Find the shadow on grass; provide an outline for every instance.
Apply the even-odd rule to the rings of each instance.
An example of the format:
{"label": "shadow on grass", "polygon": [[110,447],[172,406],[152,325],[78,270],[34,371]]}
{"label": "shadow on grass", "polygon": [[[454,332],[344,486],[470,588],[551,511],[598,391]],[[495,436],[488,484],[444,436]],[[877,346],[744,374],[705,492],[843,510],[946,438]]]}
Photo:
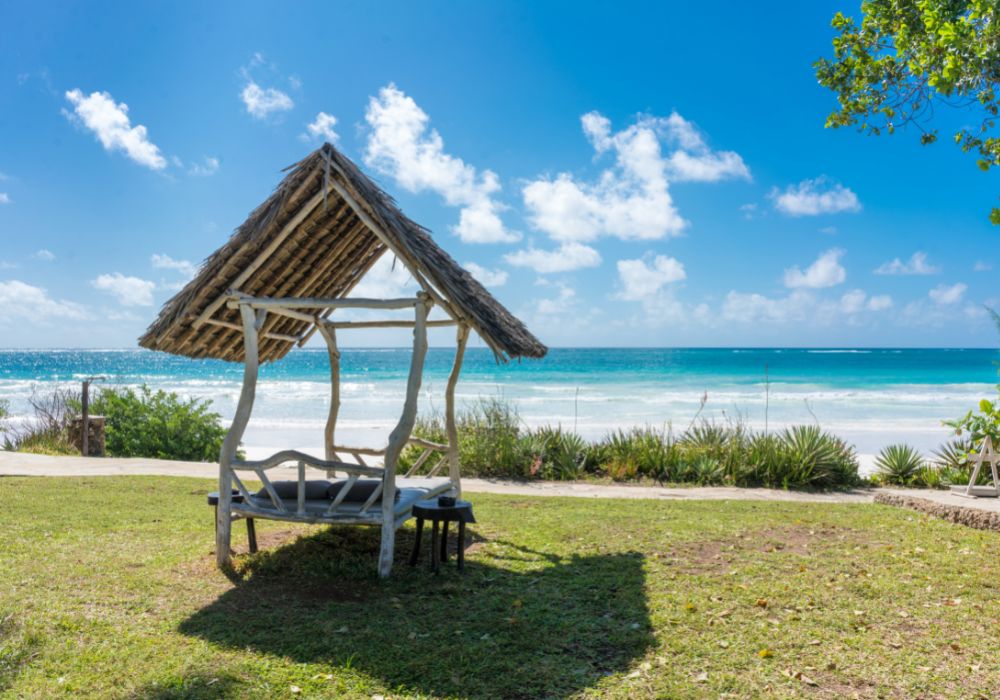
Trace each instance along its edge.
{"label": "shadow on grass", "polygon": [[205,673],[197,674],[175,677],[161,681],[153,682],[129,694],[130,700],[217,700],[226,698],[245,697],[245,689],[236,677]]}
{"label": "shadow on grass", "polygon": [[298,662],[317,664],[314,674],[371,676],[397,692],[472,698],[531,698],[561,696],[589,687],[606,674],[624,671],[652,642],[644,589],[643,557],[638,552],[564,557],[496,540],[467,558],[465,575],[458,574],[451,560],[438,577],[430,573],[425,559],[415,570],[404,563],[414,539],[410,529],[400,531],[393,577],[381,583],[373,575],[380,541],[377,529],[330,528],[280,548],[237,560],[236,586],[180,624],[180,632],[232,649],[244,649]]}

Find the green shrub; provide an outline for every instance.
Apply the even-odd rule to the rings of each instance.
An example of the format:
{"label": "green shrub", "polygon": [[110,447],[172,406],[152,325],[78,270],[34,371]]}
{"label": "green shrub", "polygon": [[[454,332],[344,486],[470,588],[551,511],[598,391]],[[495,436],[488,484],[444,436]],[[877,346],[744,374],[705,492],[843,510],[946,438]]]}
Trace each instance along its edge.
{"label": "green shrub", "polygon": [[125,457],[143,457],[208,462],[217,460],[226,430],[221,424],[219,414],[210,410],[211,402],[207,400],[191,399],[183,400],[176,394],[159,390],[154,392],[146,385],[137,390],[126,388],[103,388],[91,403],[90,413],[106,417],[106,451],[110,456]]}
{"label": "green shrub", "polygon": [[920,467],[914,475],[909,485],[919,488],[937,489],[946,488],[949,484],[949,474],[941,469],[938,465],[931,463],[927,463]]}
{"label": "green shrub", "polygon": [[879,482],[888,485],[912,485],[920,472],[925,466],[925,460],[918,450],[907,444],[894,444],[883,448],[877,456],[875,462],[877,471],[876,475]]}

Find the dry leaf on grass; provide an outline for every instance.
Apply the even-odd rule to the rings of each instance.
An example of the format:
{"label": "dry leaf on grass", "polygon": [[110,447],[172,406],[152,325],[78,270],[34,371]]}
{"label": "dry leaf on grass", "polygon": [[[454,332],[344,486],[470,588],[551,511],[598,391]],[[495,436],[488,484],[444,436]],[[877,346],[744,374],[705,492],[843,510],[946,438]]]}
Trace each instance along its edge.
{"label": "dry leaf on grass", "polygon": [[819,685],[816,681],[798,671],[792,671],[789,669],[785,669],[780,672],[787,677],[801,682],[807,685],[814,686]]}

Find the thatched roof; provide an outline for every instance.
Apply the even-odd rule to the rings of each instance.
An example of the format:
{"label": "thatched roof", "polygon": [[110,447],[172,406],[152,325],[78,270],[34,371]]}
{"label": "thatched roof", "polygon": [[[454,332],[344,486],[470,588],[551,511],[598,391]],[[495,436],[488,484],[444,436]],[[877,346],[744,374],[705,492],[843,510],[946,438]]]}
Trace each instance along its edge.
{"label": "thatched roof", "polygon": [[[253,212],[224,245],[205,260],[197,276],[165,304],[156,320],[138,342],[143,347],[191,357],[243,361],[243,343],[239,312],[219,302],[230,290],[256,297],[338,298],[346,296],[383,254],[395,255],[416,269],[437,294],[491,347],[498,359],[545,356],[547,348],[465,270],[434,242],[428,231],[403,215],[391,198],[330,144],[325,144],[295,165],[269,198]],[[261,331],[260,360],[279,360],[297,344],[278,336],[303,337],[314,324],[270,313]],[[212,323],[195,323],[210,308]],[[361,214],[337,191],[338,187],[351,198]],[[324,310],[299,309],[317,315]],[[382,239],[371,228],[379,228]]]}

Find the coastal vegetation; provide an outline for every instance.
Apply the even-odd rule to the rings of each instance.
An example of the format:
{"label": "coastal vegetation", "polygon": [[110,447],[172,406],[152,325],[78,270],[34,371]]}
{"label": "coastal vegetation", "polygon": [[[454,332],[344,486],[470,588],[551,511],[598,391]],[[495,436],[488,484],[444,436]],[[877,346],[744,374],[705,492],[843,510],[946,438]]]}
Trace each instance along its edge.
{"label": "coastal vegetation", "polygon": [[[113,457],[142,457],[196,461],[215,461],[226,432],[218,413],[211,410],[211,400],[183,399],[174,393],[143,386],[137,389],[126,387],[102,387],[90,402],[89,414],[105,416],[105,442],[107,454]],[[70,441],[70,425],[81,413],[81,398],[79,393],[70,390],[58,389],[49,393],[33,394],[30,400],[33,416],[19,425],[8,425],[4,434],[4,449],[53,455],[79,454],[79,448]]]}
{"label": "coastal vegetation", "polygon": [[[651,480],[662,483],[790,488],[832,488],[859,485],[858,462],[854,449],[839,438],[813,426],[796,426],[774,433],[750,430],[742,421],[718,422],[697,419],[678,434],[669,425],[662,428],[648,426],[611,432],[598,442],[588,442],[573,432],[560,427],[531,428],[523,424],[513,404],[490,397],[470,405],[458,418],[460,459],[464,476],[559,479],[605,478],[618,481]],[[434,415],[420,419],[413,433],[431,441],[445,441],[445,425],[442,416]],[[407,468],[420,453],[415,449],[403,454],[401,464]]]}
{"label": "coastal vegetation", "polygon": [[405,565],[415,531],[409,522],[399,531],[397,575],[378,583],[372,563],[380,548],[377,530],[258,522],[259,554],[246,554],[245,538],[235,538],[234,579],[218,575],[212,553],[212,519],[204,494],[216,488],[213,480],[160,477],[74,478],[69,498],[63,479],[0,478],[3,562],[0,583],[0,696],[35,698],[169,698],[312,697],[390,698],[879,697],[992,697],[1000,682],[992,631],[1000,562],[994,555],[998,536],[889,506],[746,501],[673,501],[548,498],[478,494],[464,576],[450,564],[434,576],[425,562],[411,571]]}
{"label": "coastal vegetation", "polygon": [[219,414],[211,410],[211,401],[191,398],[183,399],[173,392],[155,391],[144,385],[137,390],[127,387],[102,389],[91,404],[93,413],[105,416],[106,446],[109,456],[142,457],[209,462],[217,460],[222,442],[226,434]]}
{"label": "coastal vegetation", "polygon": [[3,449],[9,450],[51,455],[66,455],[79,454],[79,450],[71,444],[69,437],[69,427],[74,414],[72,408],[80,403],[78,397],[69,391],[58,389],[43,394],[33,393],[29,400],[34,416],[27,421],[15,423],[10,420],[5,421],[3,433]]}

